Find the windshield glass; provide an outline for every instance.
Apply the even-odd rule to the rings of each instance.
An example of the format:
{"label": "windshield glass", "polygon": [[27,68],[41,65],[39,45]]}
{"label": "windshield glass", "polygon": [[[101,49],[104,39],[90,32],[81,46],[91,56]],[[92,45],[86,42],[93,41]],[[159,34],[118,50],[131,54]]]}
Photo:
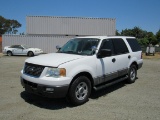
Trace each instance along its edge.
{"label": "windshield glass", "polygon": [[26,49],[31,48],[25,45],[21,45]]}
{"label": "windshield glass", "polygon": [[65,44],[58,52],[61,53],[75,54],[84,55],[91,55],[93,54],[92,47],[97,47],[99,42],[99,39],[95,38],[74,38],[76,39],[72,39]]}

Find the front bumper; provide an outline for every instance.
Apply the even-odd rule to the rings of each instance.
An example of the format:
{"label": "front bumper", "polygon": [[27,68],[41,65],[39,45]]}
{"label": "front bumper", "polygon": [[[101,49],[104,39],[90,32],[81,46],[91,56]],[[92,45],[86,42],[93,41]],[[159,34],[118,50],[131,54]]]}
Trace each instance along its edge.
{"label": "front bumper", "polygon": [[56,86],[44,85],[31,82],[26,80],[21,77],[21,82],[22,86],[26,89],[24,90],[30,93],[36,94],[42,96],[50,98],[59,98],[66,97],[66,96],[68,92],[69,85],[61,86]]}

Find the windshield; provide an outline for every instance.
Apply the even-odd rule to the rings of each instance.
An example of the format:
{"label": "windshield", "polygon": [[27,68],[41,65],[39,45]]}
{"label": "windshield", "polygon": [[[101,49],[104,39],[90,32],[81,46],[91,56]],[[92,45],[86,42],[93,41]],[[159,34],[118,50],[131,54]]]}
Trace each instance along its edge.
{"label": "windshield", "polygon": [[99,42],[99,39],[95,38],[74,38],[76,39],[72,39],[65,44],[58,52],[61,53],[75,54],[84,55],[91,55],[93,54],[92,47],[97,47]]}
{"label": "windshield", "polygon": [[21,45],[26,49],[31,48],[25,45]]}

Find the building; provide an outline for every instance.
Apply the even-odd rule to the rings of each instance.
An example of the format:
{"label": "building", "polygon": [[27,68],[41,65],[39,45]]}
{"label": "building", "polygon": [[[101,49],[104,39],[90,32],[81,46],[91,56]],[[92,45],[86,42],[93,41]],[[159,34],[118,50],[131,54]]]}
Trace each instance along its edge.
{"label": "building", "polygon": [[115,35],[116,28],[115,27],[115,19],[107,18],[96,18],[76,17],[65,17],[45,16],[27,16],[26,19],[27,23],[26,30],[26,35],[2,35],[3,39],[2,46],[9,46],[15,44],[25,44],[31,47],[37,47],[42,49],[46,53],[52,52],[56,52],[56,45],[60,45],[61,46],[65,43],[70,39],[76,36],[80,36],[103,35],[109,35],[107,36]]}

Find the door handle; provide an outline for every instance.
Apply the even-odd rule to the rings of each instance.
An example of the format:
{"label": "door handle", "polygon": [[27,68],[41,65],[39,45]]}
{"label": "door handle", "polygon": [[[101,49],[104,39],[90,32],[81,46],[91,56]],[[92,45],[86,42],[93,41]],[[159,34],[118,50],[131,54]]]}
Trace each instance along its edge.
{"label": "door handle", "polygon": [[116,60],[114,57],[112,60],[113,64]]}
{"label": "door handle", "polygon": [[128,58],[130,59],[131,57],[129,54]]}

